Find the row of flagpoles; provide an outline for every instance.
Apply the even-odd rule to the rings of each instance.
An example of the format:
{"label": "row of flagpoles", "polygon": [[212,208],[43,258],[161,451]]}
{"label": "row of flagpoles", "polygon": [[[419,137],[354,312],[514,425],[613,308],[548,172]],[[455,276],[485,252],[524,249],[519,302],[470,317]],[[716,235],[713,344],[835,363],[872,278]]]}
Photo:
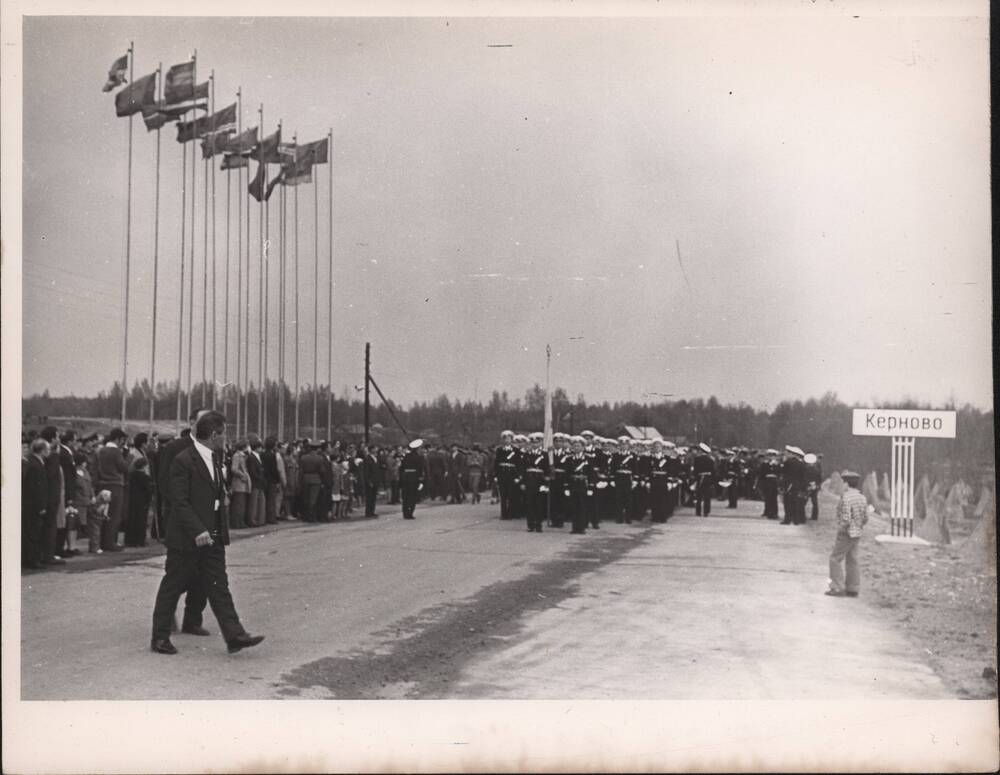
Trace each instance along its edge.
{"label": "row of flagpoles", "polygon": [[[163,72],[162,63],[150,74],[134,79],[134,45],[130,43],[127,53],[112,63],[103,91],[115,91],[115,115],[129,119],[122,353],[122,422],[126,420],[131,249],[133,119],[139,113],[148,131],[156,131],[156,172],[154,201],[152,326],[149,423],[155,422],[155,391],[159,265],[161,129],[176,121],[177,141],[181,144],[180,303],[178,342],[176,422],[179,428],[191,411],[195,317],[196,206],[197,202],[195,140],[200,140],[204,165],[202,273],[202,405],[216,408],[221,398],[224,413],[234,398],[236,433],[244,436],[250,429],[252,289],[251,196],[258,204],[256,345],[257,406],[255,431],[264,437],[274,428],[281,437],[288,429],[300,436],[298,186],[312,182],[314,198],[314,243],[313,386],[312,427],[316,432],[319,328],[319,203],[318,176],[312,175],[315,165],[328,164],[329,254],[330,273],[328,323],[327,437],[331,435],[333,260],[332,227],[332,165],[329,160],[332,129],[323,139],[301,144],[294,135],[291,143],[282,142],[280,120],[274,133],[263,137],[264,107],[258,109],[259,125],[243,129],[242,87],[236,91],[237,101],[216,111],[214,70],[202,84],[197,82],[197,54]],[[268,367],[271,263],[270,197],[279,186],[277,352],[278,418],[268,418],[264,389],[271,373]],[[226,172],[226,246],[222,383],[218,382],[215,175],[214,157],[221,155],[219,169]],[[285,415],[287,251],[288,241],[287,216],[289,187],[292,191],[294,233],[294,419],[290,429]],[[231,171],[237,172],[237,235],[236,368],[233,382],[229,375]],[[209,261],[211,265],[212,326],[209,335]],[[181,406],[186,351],[187,407]],[[250,160],[258,162],[255,176],[249,179]],[[191,151],[190,193],[187,169],[189,146]],[[269,177],[270,164],[278,165],[277,175]],[[190,238],[186,235],[190,194]],[[211,375],[207,360],[211,348]],[[209,218],[211,222],[211,248],[209,244]],[[187,312],[185,348],[185,301]]]}

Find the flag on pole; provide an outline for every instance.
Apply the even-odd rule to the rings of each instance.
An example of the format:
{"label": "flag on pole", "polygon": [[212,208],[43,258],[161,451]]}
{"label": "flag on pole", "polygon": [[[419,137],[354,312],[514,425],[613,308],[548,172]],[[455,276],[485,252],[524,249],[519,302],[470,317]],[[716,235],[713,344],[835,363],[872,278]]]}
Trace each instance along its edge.
{"label": "flag on pole", "polygon": [[201,137],[206,134],[207,128],[207,116],[201,116],[189,121],[177,122],[177,143],[185,143]]}
{"label": "flag on pole", "polygon": [[323,139],[299,145],[297,149],[296,158],[310,158],[310,164],[323,164],[328,163],[328,158],[329,138],[323,138]]}
{"label": "flag on pole", "polygon": [[281,143],[281,134],[279,129],[271,135],[266,137],[251,149],[250,154],[250,158],[265,163],[280,163],[284,160],[278,150]]}
{"label": "flag on pole", "polygon": [[164,83],[164,100],[169,103],[175,103],[195,99],[196,95],[196,88],[194,83],[195,69],[195,61],[188,61],[171,67],[166,73]]}
{"label": "flag on pole", "polygon": [[221,153],[229,137],[234,133],[232,129],[225,129],[207,133],[203,136],[201,143],[202,153],[202,159],[208,159],[219,153]]}
{"label": "flag on pole", "polygon": [[116,94],[115,99],[116,115],[120,117],[128,116],[140,112],[145,105],[155,104],[156,80],[155,72],[137,79]]}
{"label": "flag on pole", "polygon": [[210,132],[218,132],[224,130],[235,130],[237,126],[236,115],[237,105],[235,102],[230,105],[209,116],[207,121]]}
{"label": "flag on pole", "polygon": [[245,130],[239,134],[231,137],[222,150],[228,154],[236,154],[240,155],[249,154],[257,144],[258,140],[258,130],[256,126]]}
{"label": "flag on pole", "polygon": [[128,54],[125,54],[114,61],[114,62],[109,70],[107,80],[102,89],[103,92],[108,92],[127,82],[126,75],[128,64]]}
{"label": "flag on pole", "polygon": [[269,183],[266,179],[267,171],[267,163],[259,163],[256,175],[250,182],[248,186],[248,191],[253,198],[259,202],[266,201],[270,196],[274,188],[282,180],[282,174],[281,170]]}
{"label": "flag on pole", "polygon": [[549,380],[549,370],[551,354],[551,348],[547,343],[546,350],[546,383],[545,396],[544,419],[544,444],[546,449],[551,449],[553,440],[553,418],[551,394]]}
{"label": "flag on pole", "polygon": [[249,166],[249,160],[244,156],[237,154],[224,153],[220,168],[222,170],[236,169]]}

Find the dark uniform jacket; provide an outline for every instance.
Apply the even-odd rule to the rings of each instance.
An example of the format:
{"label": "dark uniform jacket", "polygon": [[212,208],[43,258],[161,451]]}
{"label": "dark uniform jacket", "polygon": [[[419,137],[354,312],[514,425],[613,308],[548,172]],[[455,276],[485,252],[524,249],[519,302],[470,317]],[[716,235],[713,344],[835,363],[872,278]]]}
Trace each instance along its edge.
{"label": "dark uniform jacket", "polygon": [[266,482],[262,460],[258,460],[259,451],[250,450],[247,454],[247,470],[250,477],[252,489],[266,489]]}
{"label": "dark uniform jacket", "polygon": [[[192,442],[191,446],[177,454],[171,464],[168,490],[171,507],[171,519],[167,522],[165,544],[170,549],[196,549],[195,537],[206,531],[211,532],[216,543],[229,544],[226,488],[219,475],[219,481],[213,481],[213,475]],[[219,503],[218,513],[214,507],[217,499]]]}
{"label": "dark uniform jacket", "polygon": [[512,446],[506,446],[497,448],[494,463],[494,475],[499,482],[508,483],[512,481],[519,476],[520,470],[520,458],[521,454],[519,450]]}
{"label": "dark uniform jacket", "polygon": [[409,450],[404,456],[400,464],[399,473],[400,482],[404,484],[418,484],[423,482],[425,477],[425,471],[424,460],[417,450]]}
{"label": "dark uniform jacket", "polygon": [[299,462],[299,469],[300,481],[304,486],[313,485],[319,485],[325,482],[324,471],[325,466],[323,457],[317,451],[311,451],[302,455]]}

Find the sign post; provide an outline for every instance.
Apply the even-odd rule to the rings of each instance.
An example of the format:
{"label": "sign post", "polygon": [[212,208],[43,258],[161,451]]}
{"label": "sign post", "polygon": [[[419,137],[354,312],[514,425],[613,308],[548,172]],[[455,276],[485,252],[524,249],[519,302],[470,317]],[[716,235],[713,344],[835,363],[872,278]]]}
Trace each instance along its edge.
{"label": "sign post", "polygon": [[890,520],[892,537],[899,539],[913,539],[914,500],[915,441],[917,437],[934,438],[956,438],[956,411],[873,409],[854,408],[853,413],[853,434],[857,436],[888,436],[892,438],[890,473]]}

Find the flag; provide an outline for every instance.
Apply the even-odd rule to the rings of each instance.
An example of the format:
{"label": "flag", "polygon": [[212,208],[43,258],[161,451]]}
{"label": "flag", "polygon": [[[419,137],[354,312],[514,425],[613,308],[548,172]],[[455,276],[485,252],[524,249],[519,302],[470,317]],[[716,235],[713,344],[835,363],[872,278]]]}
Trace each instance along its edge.
{"label": "flag", "polygon": [[249,182],[248,191],[255,200],[259,202],[267,200],[270,196],[275,186],[281,181],[283,172],[279,171],[275,178],[265,185],[267,164],[259,162],[256,176]]}
{"label": "flag", "polygon": [[164,98],[167,103],[174,103],[194,99],[196,90],[194,82],[195,70],[195,61],[188,61],[171,67],[166,73],[164,83]]}
{"label": "flag", "polygon": [[258,132],[257,127],[252,127],[230,138],[222,150],[230,154],[249,154],[257,144],[258,140]]}
{"label": "flag", "polygon": [[238,154],[224,153],[220,168],[222,170],[236,169],[249,166],[249,162],[247,158]]}
{"label": "flag", "polygon": [[201,144],[202,152],[202,158],[207,159],[222,151],[226,143],[233,133],[233,129],[225,129],[204,134]]}
{"label": "flag", "polygon": [[323,138],[323,139],[304,144],[298,146],[297,153],[297,158],[308,157],[311,159],[310,164],[323,164],[328,163],[329,138]]}
{"label": "flag", "polygon": [[283,182],[284,176],[284,171],[280,171],[268,185],[264,196],[265,200],[269,199],[273,190],[279,183]]}
{"label": "flag", "polygon": [[236,113],[237,105],[235,102],[230,105],[216,112],[208,117],[208,123],[209,131],[214,132],[218,132],[224,130],[236,130]]}
{"label": "flag", "polygon": [[280,129],[271,135],[266,137],[257,144],[250,152],[250,158],[267,163],[281,163],[283,160],[279,154],[278,149],[281,143]]}
{"label": "flag", "polygon": [[177,142],[181,143],[185,143],[201,137],[207,132],[207,116],[202,116],[189,121],[177,122]]}
{"label": "flag", "polygon": [[277,150],[278,154],[290,158],[283,160],[282,164],[295,158],[297,146],[295,143],[280,143]]}
{"label": "flag", "polygon": [[163,112],[156,109],[156,106],[148,106],[143,108],[142,114],[145,125],[148,131],[159,129],[167,123],[175,119]]}
{"label": "flag", "polygon": [[102,89],[103,92],[108,92],[128,81],[125,76],[128,66],[128,53],[115,60],[108,72],[108,77],[106,82]]}
{"label": "flag", "polygon": [[148,130],[159,129],[167,123],[175,121],[186,113],[194,109],[207,110],[209,105],[206,99],[173,104],[169,105],[162,101],[143,106],[142,113],[145,124]]}
{"label": "flag", "polygon": [[294,164],[283,168],[282,173],[282,181],[283,185],[292,186],[312,182],[312,164],[301,168]]}
{"label": "flag", "polygon": [[128,116],[140,112],[144,105],[155,104],[156,78],[155,72],[136,80],[117,93],[115,99],[116,115],[120,117]]}
{"label": "flag", "polygon": [[259,162],[256,175],[250,181],[248,185],[248,192],[259,202],[263,200],[264,189],[266,177],[266,164]]}

